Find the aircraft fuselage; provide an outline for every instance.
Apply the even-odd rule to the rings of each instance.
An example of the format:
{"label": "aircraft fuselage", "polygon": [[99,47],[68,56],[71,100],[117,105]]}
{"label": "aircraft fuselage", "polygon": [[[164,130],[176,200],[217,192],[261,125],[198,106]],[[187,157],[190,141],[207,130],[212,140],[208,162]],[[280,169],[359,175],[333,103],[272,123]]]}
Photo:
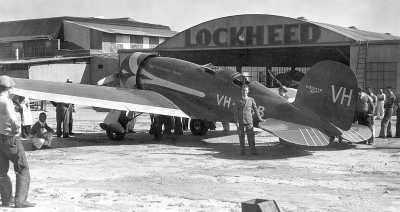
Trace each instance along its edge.
{"label": "aircraft fuselage", "polygon": [[[135,78],[137,87],[142,89],[154,91],[161,94],[169,99],[177,105],[183,111],[192,118],[203,119],[211,121],[219,121],[234,122],[233,116],[235,102],[241,97],[241,86],[245,79],[242,74],[226,68],[218,68],[211,65],[202,66],[189,62],[172,58],[154,57],[150,57],[145,60],[137,71]],[[249,82],[250,91],[249,95],[255,99],[260,114],[264,119],[272,117],[280,117],[281,120],[292,121],[294,116],[300,122],[305,119],[313,119],[313,115],[306,112],[299,113],[299,109],[269,89],[257,82]],[[318,120],[320,118],[314,117]]]}

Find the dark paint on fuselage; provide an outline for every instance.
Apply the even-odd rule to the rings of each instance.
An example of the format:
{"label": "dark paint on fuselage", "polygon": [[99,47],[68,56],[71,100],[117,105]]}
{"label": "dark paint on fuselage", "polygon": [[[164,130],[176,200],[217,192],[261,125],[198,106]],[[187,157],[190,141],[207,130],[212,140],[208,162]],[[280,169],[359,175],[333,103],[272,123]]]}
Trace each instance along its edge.
{"label": "dark paint on fuselage", "polygon": [[[154,57],[146,60],[138,71],[138,82],[141,88],[154,91],[161,94],[171,100],[188,115],[194,118],[198,118],[213,121],[224,121],[233,122],[233,111],[236,100],[241,97],[241,89],[239,85],[233,83],[234,79],[241,75],[236,72],[229,69],[223,68],[214,71],[209,69],[205,66],[198,65],[193,63],[177,59]],[[293,117],[299,117],[297,121],[313,119],[313,115],[308,114],[307,112],[299,113],[299,109],[285,100],[275,93],[257,82],[251,82],[249,85],[250,91],[249,96],[254,98],[261,114],[264,119],[278,117],[282,120],[289,121],[293,120]],[[155,78],[165,80],[164,84],[161,82],[154,83],[148,82],[155,79]],[[191,94],[190,89],[204,93],[204,97],[197,94]],[[304,115],[308,116],[305,119]]]}

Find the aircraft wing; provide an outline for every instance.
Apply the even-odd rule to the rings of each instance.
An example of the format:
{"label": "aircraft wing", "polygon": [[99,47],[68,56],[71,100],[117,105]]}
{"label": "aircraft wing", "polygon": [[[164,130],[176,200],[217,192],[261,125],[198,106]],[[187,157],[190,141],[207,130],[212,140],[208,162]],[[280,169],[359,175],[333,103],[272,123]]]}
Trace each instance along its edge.
{"label": "aircraft wing", "polygon": [[346,131],[342,131],[342,135],[341,135],[343,138],[355,143],[362,142],[368,140],[370,137],[371,139],[372,134],[371,130],[366,126],[361,125],[353,123],[350,129]]}
{"label": "aircraft wing", "polygon": [[264,122],[260,122],[259,125],[260,128],[267,131],[284,140],[294,144],[310,146],[325,146],[329,144],[329,136],[322,132],[318,129],[303,125],[288,122],[270,118],[267,118]]}
{"label": "aircraft wing", "polygon": [[151,91],[100,86],[79,84],[53,82],[47,81],[13,78],[16,84],[13,90],[13,94],[24,96],[29,98],[68,103],[105,108],[130,111],[184,117],[188,117],[185,113],[180,110],[174,103],[165,97],[157,93]]}

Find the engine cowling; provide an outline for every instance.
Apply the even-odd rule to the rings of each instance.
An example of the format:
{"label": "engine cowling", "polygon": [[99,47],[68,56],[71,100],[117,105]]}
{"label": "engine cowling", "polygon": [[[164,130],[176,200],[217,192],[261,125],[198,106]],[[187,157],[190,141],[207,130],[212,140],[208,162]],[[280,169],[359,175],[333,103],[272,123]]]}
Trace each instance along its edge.
{"label": "engine cowling", "polygon": [[134,52],[126,57],[121,63],[120,68],[121,87],[132,88],[140,88],[139,84],[140,84],[138,77],[137,77],[140,73],[140,69],[143,63],[147,58],[156,56],[158,55],[146,53]]}

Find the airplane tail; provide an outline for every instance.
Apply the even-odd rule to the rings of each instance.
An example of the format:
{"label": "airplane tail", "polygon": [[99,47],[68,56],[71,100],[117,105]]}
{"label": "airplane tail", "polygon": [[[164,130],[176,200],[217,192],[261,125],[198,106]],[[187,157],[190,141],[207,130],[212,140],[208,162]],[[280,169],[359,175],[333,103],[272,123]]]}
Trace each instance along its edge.
{"label": "airplane tail", "polygon": [[322,119],[327,121],[344,131],[351,129],[355,113],[358,90],[357,80],[353,71],[346,65],[333,61],[321,61],[314,65],[303,78],[298,88],[296,98],[293,104],[298,107],[306,109],[320,116]]}

